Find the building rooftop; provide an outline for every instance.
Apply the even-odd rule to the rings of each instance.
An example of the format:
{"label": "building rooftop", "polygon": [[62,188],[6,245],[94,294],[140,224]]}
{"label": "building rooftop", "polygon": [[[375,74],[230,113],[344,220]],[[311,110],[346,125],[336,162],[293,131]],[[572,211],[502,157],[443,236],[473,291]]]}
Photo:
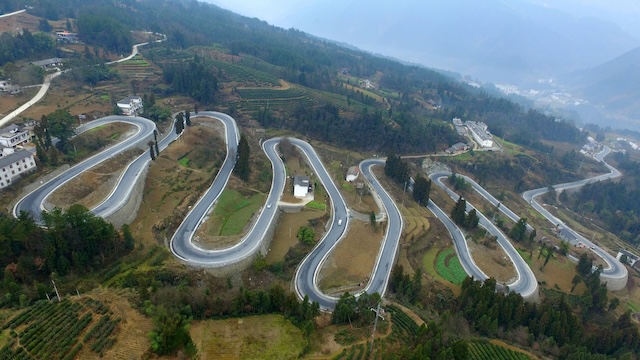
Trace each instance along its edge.
{"label": "building rooftop", "polygon": [[33,156],[33,154],[29,151],[24,150],[9,154],[8,154],[0,158],[0,168],[2,168],[16,162],[29,157]]}
{"label": "building rooftop", "polygon": [[118,101],[117,103],[120,104],[124,104],[128,105],[129,104],[134,100],[141,101],[141,98],[138,96],[129,96],[125,98]]}
{"label": "building rooftop", "polygon": [[31,64],[38,66],[44,66],[56,64],[62,62],[62,59],[60,58],[51,58],[49,59],[48,59],[37,61],[32,62]]}
{"label": "building rooftop", "polygon": [[294,177],[294,186],[309,186],[309,178],[308,176],[296,175]]}
{"label": "building rooftop", "polygon": [[17,133],[21,131],[21,129],[18,125],[14,124],[13,124],[1,129],[0,130],[0,136],[9,137],[10,137]]}
{"label": "building rooftop", "polygon": [[640,260],[640,258],[639,256],[632,253],[624,249],[621,249],[620,252],[621,253],[624,255],[626,255],[629,259],[637,261],[638,260]]}
{"label": "building rooftop", "polygon": [[351,166],[347,171],[347,175],[358,175],[360,171],[359,167],[357,166]]}
{"label": "building rooftop", "polygon": [[473,132],[482,140],[492,140],[492,138],[486,131],[481,128],[479,124],[474,121],[467,121],[466,124],[469,129]]}

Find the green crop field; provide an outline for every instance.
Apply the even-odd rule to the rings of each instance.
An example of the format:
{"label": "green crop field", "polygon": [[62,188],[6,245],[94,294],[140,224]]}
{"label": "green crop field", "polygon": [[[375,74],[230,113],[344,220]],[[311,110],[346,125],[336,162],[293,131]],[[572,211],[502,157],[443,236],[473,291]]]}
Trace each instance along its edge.
{"label": "green crop field", "polygon": [[83,346],[89,346],[91,350],[101,357],[105,351],[115,344],[115,337],[111,336],[121,319],[111,319],[109,308],[102,303],[92,299],[86,299],[82,302],[74,302],[66,299],[59,303],[40,301],[33,306],[29,307],[7,321],[2,326],[3,334],[8,333],[10,337],[0,351],[0,359],[74,359]]}
{"label": "green crop field", "polygon": [[209,233],[215,236],[228,236],[240,234],[253,215],[260,207],[264,205],[265,198],[265,194],[255,194],[246,198],[236,190],[225,190],[219,198],[214,210],[213,226]]}
{"label": "green crop field", "polygon": [[250,68],[250,67],[215,60],[211,60],[214,66],[222,70],[227,76],[229,80],[244,83],[251,83],[257,85],[264,85],[279,86],[280,82],[276,77],[264,72]]}
{"label": "green crop field", "polygon": [[[436,270],[440,276],[454,284],[460,285],[466,277],[467,275],[462,266],[452,247],[451,247],[439,253],[436,259]],[[449,258],[448,265],[446,259]]]}
{"label": "green crop field", "polygon": [[531,358],[523,353],[519,352],[486,342],[471,342],[469,345],[469,359],[472,360],[528,360]]}

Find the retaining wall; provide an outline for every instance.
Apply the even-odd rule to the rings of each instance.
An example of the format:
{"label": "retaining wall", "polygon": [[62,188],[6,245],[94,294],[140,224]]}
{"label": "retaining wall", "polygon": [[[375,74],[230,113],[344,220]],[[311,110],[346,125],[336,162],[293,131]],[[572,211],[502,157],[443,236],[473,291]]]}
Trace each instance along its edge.
{"label": "retaining wall", "polygon": [[123,206],[104,219],[107,221],[112,223],[115,228],[119,228],[125,224],[129,224],[135,220],[142,201],[146,179],[149,168],[149,166],[145,166],[142,170],[135,184],[132,184],[133,189],[129,197]]}

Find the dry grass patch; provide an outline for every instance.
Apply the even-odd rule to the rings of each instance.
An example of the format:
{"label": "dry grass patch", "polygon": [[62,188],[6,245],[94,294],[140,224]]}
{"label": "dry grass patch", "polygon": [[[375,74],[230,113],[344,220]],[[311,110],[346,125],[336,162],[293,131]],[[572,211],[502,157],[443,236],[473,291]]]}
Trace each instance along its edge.
{"label": "dry grass patch", "polygon": [[297,359],[302,353],[307,341],[300,330],[283,317],[279,315],[265,315],[223,320],[193,321],[190,328],[190,333],[198,351],[198,358],[202,360],[213,359],[217,360],[232,359]]}
{"label": "dry grass patch", "polygon": [[353,220],[349,224],[348,234],[338,244],[330,254],[319,273],[319,287],[323,292],[331,294],[340,294],[346,291],[355,291],[363,289],[367,283],[379,252],[384,229],[382,224],[378,224],[378,228],[375,232],[369,224],[361,221]]}
{"label": "dry grass patch", "polygon": [[[226,146],[215,129],[207,127],[194,125],[177,141],[164,150],[151,165],[146,180],[143,199],[135,221],[130,226],[137,239],[146,245],[150,245],[168,241],[170,235],[165,232],[177,226],[188,209],[190,203],[195,202],[203,191],[211,184],[226,153]],[[191,158],[204,157],[209,160],[203,164],[205,168],[185,168],[177,162],[186,152]]]}
{"label": "dry grass patch", "polygon": [[[148,338],[148,334],[153,328],[153,323],[152,319],[142,315],[136,309],[132,308],[127,298],[134,295],[128,292],[109,289],[97,289],[86,295],[102,302],[110,308],[113,313],[112,317],[121,319],[117,327],[117,331],[115,334],[117,338],[116,344],[104,353],[103,359],[112,360],[131,360],[143,358],[150,346]],[[84,346],[81,352],[78,354],[77,359],[99,359],[99,355],[91,351],[89,346]]]}
{"label": "dry grass patch", "polygon": [[294,213],[286,213],[282,214],[277,225],[269,251],[265,259],[269,265],[276,262],[284,260],[285,256],[291,247],[296,246],[299,242],[296,236],[299,229],[303,226],[308,226],[309,221],[324,216],[324,212],[306,209],[300,212]]}
{"label": "dry grass patch", "polygon": [[476,243],[473,241],[467,241],[469,249],[474,261],[483,272],[488,276],[495,279],[499,282],[508,283],[517,278],[517,272],[511,260],[501,246],[497,245],[493,248],[489,248],[481,244]]}
{"label": "dry grass patch", "polygon": [[110,159],[91,169],[77,176],[55,191],[48,199],[49,203],[56,207],[63,209],[67,209],[74,204],[79,204],[89,209],[91,209],[101,203],[110,193],[127,165],[143,152],[138,149],[131,149]]}

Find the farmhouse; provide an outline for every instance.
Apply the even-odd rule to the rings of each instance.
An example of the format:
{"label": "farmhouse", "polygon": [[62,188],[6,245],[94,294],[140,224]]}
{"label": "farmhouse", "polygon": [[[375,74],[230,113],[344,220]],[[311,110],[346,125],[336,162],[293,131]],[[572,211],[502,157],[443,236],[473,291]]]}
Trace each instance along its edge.
{"label": "farmhouse", "polygon": [[348,170],[346,176],[346,181],[351,182],[355,181],[358,178],[360,171],[358,166],[351,166]]}
{"label": "farmhouse", "polygon": [[117,102],[117,106],[121,110],[123,114],[131,116],[135,116],[135,115],[143,112],[143,104],[142,99],[138,96],[129,96]]}
{"label": "farmhouse", "polygon": [[469,147],[467,144],[459,142],[453,145],[449,148],[444,151],[449,154],[453,154],[464,151],[469,149]]}
{"label": "farmhouse", "polygon": [[33,152],[22,150],[16,151],[12,148],[6,148],[2,150],[4,155],[0,159],[0,189],[4,188],[10,185],[23,174],[28,172],[35,171],[36,165]]}
{"label": "farmhouse", "polygon": [[311,186],[310,181],[308,176],[295,175],[293,181],[294,190],[293,188],[294,197],[303,198],[311,191]]}
{"label": "farmhouse", "polygon": [[10,147],[12,148],[21,145],[26,144],[29,140],[28,132],[24,130],[20,127],[14,124],[11,125],[0,130],[0,145],[8,148]]}
{"label": "farmhouse", "polygon": [[77,34],[75,33],[70,32],[66,31],[59,31],[57,32],[56,33],[56,38],[57,42],[62,43],[77,43],[78,41]]}
{"label": "farmhouse", "polygon": [[31,62],[31,65],[39,66],[46,70],[54,69],[60,66],[62,66],[62,59],[60,58],[52,58],[48,59]]}

